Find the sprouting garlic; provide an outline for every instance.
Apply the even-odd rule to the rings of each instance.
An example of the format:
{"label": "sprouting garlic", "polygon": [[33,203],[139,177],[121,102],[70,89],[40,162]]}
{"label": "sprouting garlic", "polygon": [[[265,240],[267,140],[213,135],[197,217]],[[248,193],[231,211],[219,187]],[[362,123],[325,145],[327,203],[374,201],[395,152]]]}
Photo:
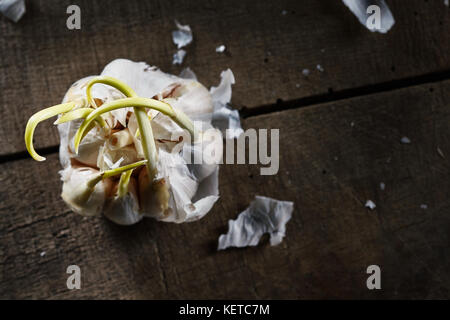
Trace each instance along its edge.
{"label": "sprouting garlic", "polygon": [[105,206],[104,214],[107,218],[116,223],[122,225],[130,225],[139,222],[145,216],[140,213],[138,196],[137,191],[137,182],[135,178],[131,177],[131,170],[128,175],[122,176],[120,182],[124,179],[129,179],[128,186],[125,190],[120,190],[120,183],[116,186],[116,190],[114,190],[114,197],[108,200]]}
{"label": "sprouting garlic", "polygon": [[111,180],[102,180],[97,170],[88,167],[76,168],[69,166],[61,172],[61,178],[63,182],[63,188],[61,196],[68,206],[75,212],[87,216],[96,216],[101,214],[104,202],[111,187]]}
{"label": "sprouting garlic", "polygon": [[65,169],[61,172],[63,182],[63,188],[62,197],[72,210],[86,216],[93,216],[97,215],[101,212],[106,196],[107,198],[112,187],[112,182],[109,178],[115,175],[128,171],[145,164],[148,160],[143,160],[123,167],[100,172],[97,170],[87,167],[74,168],[70,166]]}
{"label": "sprouting garlic", "polygon": [[[208,213],[218,198],[218,161],[222,156],[222,134],[210,125],[216,101],[225,97],[213,97],[209,91],[192,77],[185,79],[164,73],[141,62],[137,63],[119,58],[107,65],[99,77],[87,77],[76,82],[68,91],[63,99],[62,112],[56,109],[30,124],[30,128],[53,115],[63,114],[56,122],[60,135],[60,160],[64,169],[61,173],[63,184],[62,198],[75,212],[88,216],[103,214],[117,224],[128,225],[138,222],[145,216],[164,221],[178,223],[198,220]],[[27,125],[26,140],[31,155],[37,159],[31,144],[32,132]],[[229,102],[231,87],[226,90]],[[194,126],[193,121],[198,122],[200,129]],[[195,159],[201,159],[203,163],[197,163]]]}

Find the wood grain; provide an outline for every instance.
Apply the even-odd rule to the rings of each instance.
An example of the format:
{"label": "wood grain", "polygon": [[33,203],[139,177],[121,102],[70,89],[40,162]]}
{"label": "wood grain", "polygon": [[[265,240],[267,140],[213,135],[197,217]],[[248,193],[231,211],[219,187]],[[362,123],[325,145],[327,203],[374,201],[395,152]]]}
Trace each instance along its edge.
{"label": "wood grain", "polygon": [[[396,19],[395,27],[386,35],[372,33],[365,29],[341,2],[336,0],[224,1],[193,1],[81,0],[76,2],[81,7],[82,25],[79,31],[66,29],[66,9],[73,1],[39,0],[27,2],[27,13],[17,25],[0,16],[0,115],[2,122],[0,129],[0,155],[24,151],[23,135],[25,124],[30,115],[44,107],[59,103],[70,84],[87,75],[98,74],[107,63],[116,58],[127,58],[157,65],[165,71],[177,74],[182,68],[171,64],[173,54],[176,50],[170,34],[174,27],[174,19],[192,26],[195,41],[186,48],[188,52],[184,66],[189,66],[196,71],[201,82],[208,86],[217,85],[221,69],[231,68],[237,77],[232,101],[236,108],[253,108],[313,96],[428,74],[450,70],[449,47],[450,41],[448,8],[440,1],[410,0],[407,5],[401,0],[388,1]],[[56,129],[47,124],[37,127],[36,146],[42,148],[56,145],[58,141]],[[225,54],[217,54],[214,48],[224,43],[228,49]],[[301,71],[306,68],[312,71],[310,77],[304,77]],[[321,73],[315,68],[319,64],[325,69]]]}
{"label": "wood grain", "polygon": [[[51,155],[45,163],[37,163],[30,159],[4,163],[0,168],[0,298],[43,298],[50,299],[73,298],[146,298],[261,298],[362,298],[366,299],[383,298],[450,298],[450,257],[448,251],[450,223],[449,211],[450,169],[450,81],[446,81],[326,104],[248,118],[244,124],[246,128],[280,128],[280,172],[273,176],[260,176],[257,165],[222,165],[220,177],[221,198],[212,211],[199,222],[177,225],[145,220],[133,227],[119,227],[103,219],[83,218],[69,211],[59,197],[60,186],[57,154]],[[295,202],[294,218],[288,223],[285,241],[277,247],[271,247],[266,240],[257,247],[216,252],[218,235],[227,231],[227,219],[232,219],[249,204],[256,194]],[[80,265],[82,272],[82,289],[71,291],[66,288],[66,267],[71,264]],[[371,291],[366,288],[366,268],[373,264],[380,265],[382,273],[382,289]],[[373,212],[363,206],[369,198],[378,205]],[[403,135],[411,139],[411,144],[399,143]],[[380,190],[379,182],[385,182],[386,190]],[[427,204],[428,209],[421,209],[421,204]]]}

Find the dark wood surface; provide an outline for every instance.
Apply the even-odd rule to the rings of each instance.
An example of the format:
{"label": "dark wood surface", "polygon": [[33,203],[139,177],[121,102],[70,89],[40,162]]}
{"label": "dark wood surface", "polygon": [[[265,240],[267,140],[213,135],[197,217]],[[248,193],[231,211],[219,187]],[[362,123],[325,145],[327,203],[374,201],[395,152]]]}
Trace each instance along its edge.
{"label": "dark wood surface", "polygon": [[[212,211],[199,222],[177,225],[146,220],[133,227],[119,227],[103,219],[83,218],[67,210],[59,195],[58,159],[55,153],[43,164],[27,159],[3,164],[1,172],[0,243],[1,252],[0,297],[45,298],[438,298],[449,297],[450,277],[447,271],[450,266],[448,250],[450,223],[449,210],[450,170],[447,158],[443,159],[437,152],[438,146],[444,155],[450,155],[450,81],[446,81],[315,106],[249,118],[245,122],[245,128],[280,128],[280,173],[274,176],[259,176],[259,166],[243,165],[225,165],[221,167],[220,182],[221,198]],[[285,241],[279,247],[272,247],[266,242],[257,247],[216,252],[218,235],[226,231],[228,219],[233,219],[257,194],[295,202],[293,219],[288,223]],[[373,263],[382,268],[382,291],[369,291],[366,287],[366,267]],[[69,264],[78,264],[82,271],[82,290],[67,291],[65,270]],[[363,206],[368,199],[373,200],[378,207],[372,212]],[[400,144],[401,136],[409,136],[412,144]],[[380,191],[379,182],[386,183],[386,190]],[[421,204],[427,204],[428,209],[421,209]]]}
{"label": "dark wood surface", "polygon": [[[450,257],[448,251],[450,223],[450,81],[449,40],[449,9],[440,1],[388,1],[398,23],[387,35],[374,34],[364,29],[339,1],[205,1],[77,1],[82,10],[82,31],[68,31],[65,27],[67,1],[28,1],[28,13],[17,25],[0,18],[0,156],[0,298],[125,298],[280,298],[389,298],[450,298]],[[148,219],[132,227],[119,227],[104,219],[84,218],[70,211],[60,198],[59,162],[57,153],[49,154],[45,163],[37,163],[24,154],[23,131],[28,117],[40,108],[58,103],[70,83],[83,76],[97,73],[112,59],[120,57],[146,61],[176,74],[183,68],[171,66],[171,56],[175,49],[170,36],[174,18],[191,25],[196,40],[189,47],[185,64],[196,71],[200,80],[208,86],[216,84],[221,70],[231,67],[237,80],[233,93],[233,105],[249,115],[243,122],[244,128],[280,128],[280,172],[274,176],[259,176],[259,165],[223,165],[220,174],[220,200],[205,218],[197,222],[179,225],[158,222]],[[283,244],[272,248],[266,240],[257,247],[216,252],[218,235],[227,231],[227,221],[246,208],[256,194],[295,202],[295,207]],[[36,133],[36,145],[49,151],[59,143],[57,135],[50,123],[41,124]],[[69,291],[66,286],[66,267],[71,264],[80,265],[82,273],[82,290]],[[372,264],[380,265],[382,274],[382,290],[369,291],[366,287],[366,267]],[[228,54],[217,54],[214,48],[223,43],[228,47]],[[373,212],[363,206],[369,198],[378,205]],[[307,79],[300,74],[303,68],[310,68],[312,73]],[[409,145],[399,142],[404,135],[412,141]],[[322,74],[314,68],[318,63],[326,69]]]}
{"label": "dark wood surface", "polygon": [[[397,21],[394,28],[386,35],[368,32],[341,2],[336,0],[270,1],[195,1],[81,0],[77,2],[81,9],[82,25],[79,31],[66,29],[66,8],[72,1],[36,0],[28,3],[28,12],[18,24],[11,23],[4,18],[0,19],[0,101],[3,124],[0,128],[0,155],[24,151],[23,130],[30,115],[44,107],[59,103],[70,84],[82,77],[99,73],[107,63],[116,58],[125,58],[157,65],[165,71],[178,74],[183,67],[172,66],[172,54],[177,50],[171,39],[171,31],[175,29],[174,19],[192,26],[195,40],[188,48],[184,66],[189,66],[198,73],[200,81],[209,87],[218,83],[221,70],[232,68],[237,80],[233,93],[233,103],[236,108],[252,109],[279,104],[293,100],[407,79],[419,76],[450,71],[450,32],[449,10],[439,1],[410,0],[406,6],[403,0],[393,0],[389,2]],[[57,129],[48,125],[37,127],[36,146],[41,148],[58,145]],[[227,54],[217,54],[214,49],[221,44],[227,45]],[[311,74],[307,79],[301,74],[304,68],[310,69]],[[325,69],[321,73],[315,68],[319,64]]]}

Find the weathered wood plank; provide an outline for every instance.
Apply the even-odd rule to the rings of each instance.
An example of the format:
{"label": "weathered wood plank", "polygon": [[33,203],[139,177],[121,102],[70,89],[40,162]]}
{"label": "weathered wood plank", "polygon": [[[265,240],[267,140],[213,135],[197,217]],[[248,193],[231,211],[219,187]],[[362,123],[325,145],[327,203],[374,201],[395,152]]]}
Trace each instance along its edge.
{"label": "weathered wood plank", "polygon": [[[450,223],[449,211],[450,171],[448,160],[450,156],[450,81],[412,88],[250,118],[243,124],[248,128],[280,128],[280,172],[273,176],[259,176],[259,166],[243,165],[224,165],[221,169],[220,191],[222,196],[211,213],[199,222],[177,225],[146,220],[132,227],[120,227],[102,219],[87,219],[70,212],[59,197],[60,185],[57,173],[58,161],[56,153],[41,164],[28,159],[1,164],[0,176],[0,298],[317,298],[450,298],[450,257],[448,251]],[[248,205],[255,195],[263,195],[296,202],[292,220],[288,223],[286,240],[278,247],[270,247],[267,242],[257,247],[216,252],[217,237],[227,229],[227,220],[233,218]],[[382,272],[382,291],[369,291],[366,287],[366,267],[372,264],[380,265]],[[82,290],[70,291],[66,288],[66,267],[71,264],[80,265],[82,272]],[[368,198],[378,205],[373,212],[363,207]],[[401,136],[409,137],[412,144],[400,144]],[[386,183],[386,190],[380,190],[379,182]],[[428,209],[421,209],[421,204],[427,204]],[[438,146],[445,159],[437,151]]]}
{"label": "weathered wood plank", "polygon": [[[81,0],[76,3],[81,7],[82,27],[78,32],[66,29],[66,8],[72,1],[41,0],[28,3],[27,15],[16,25],[0,17],[0,116],[2,123],[0,130],[0,155],[24,151],[23,132],[28,117],[43,107],[58,103],[71,83],[84,76],[99,73],[107,63],[116,58],[127,58],[157,65],[167,72],[177,73],[182,69],[171,65],[172,54],[176,51],[169,34],[174,28],[174,18],[192,26],[195,42],[187,48],[188,54],[184,65],[194,69],[206,86],[217,84],[220,72],[229,67],[234,71],[237,81],[234,90],[233,104],[238,108],[245,107],[250,108],[275,103],[279,98],[285,101],[325,93],[329,90],[337,91],[450,69],[449,49],[450,41],[448,10],[441,1],[411,0],[406,6],[402,0],[389,1],[397,23],[387,35],[374,34],[364,28],[340,1],[331,0],[279,1],[211,1],[207,2],[185,1],[97,1]],[[58,144],[56,129],[49,126],[37,128],[36,147],[47,147]],[[222,43],[227,46],[228,54],[217,54],[214,48]],[[305,67],[312,71],[307,79],[301,74]],[[324,73],[315,69],[318,63],[324,67]]]}

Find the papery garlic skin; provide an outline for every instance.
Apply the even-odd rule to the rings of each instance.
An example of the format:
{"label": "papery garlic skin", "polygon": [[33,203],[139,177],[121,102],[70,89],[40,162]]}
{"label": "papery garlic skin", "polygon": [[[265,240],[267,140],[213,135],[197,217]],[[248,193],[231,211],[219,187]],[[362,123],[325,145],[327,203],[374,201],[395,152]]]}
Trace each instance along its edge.
{"label": "papery garlic skin", "polygon": [[111,186],[109,179],[102,180],[97,183],[91,192],[89,192],[87,184],[88,181],[96,176],[100,172],[94,169],[86,167],[78,168],[73,168],[69,166],[61,172],[60,172],[63,183],[62,198],[74,212],[78,213],[84,216],[99,216],[102,212],[104,203]]}
{"label": "papery garlic skin", "polygon": [[[81,141],[78,154],[74,153],[73,138],[82,121],[73,121],[58,125],[61,140],[60,151],[60,160],[64,170],[63,198],[74,211],[88,216],[103,214],[117,224],[128,225],[136,223],[144,217],[151,217],[162,221],[180,223],[198,220],[208,213],[219,198],[218,181],[219,165],[215,163],[188,164],[194,153],[202,153],[212,146],[218,159],[222,157],[222,135],[217,129],[213,136],[195,142],[190,144],[185,131],[167,116],[154,110],[148,110],[158,154],[157,168],[158,172],[154,180],[150,182],[145,170],[137,170],[131,179],[128,192],[120,197],[110,191],[117,187],[117,179],[98,184],[90,199],[82,206],[73,203],[70,193],[76,183],[82,183],[89,178],[87,173],[72,167],[75,159],[76,165],[83,166],[94,174],[96,168],[101,171],[112,169],[112,166],[122,166],[144,159],[136,119],[132,108],[116,109],[105,116],[105,121],[118,130],[94,128]],[[135,62],[118,58],[107,65],[100,75],[113,77],[127,84],[141,97],[162,100],[168,103],[176,110],[182,111],[193,121],[200,121],[203,129],[212,129],[211,122],[215,101],[209,91],[192,77],[185,79],[167,74],[142,62]],[[93,77],[87,77],[78,81],[69,89],[63,101],[78,101],[76,108],[87,106],[86,85]],[[124,97],[117,90],[102,84],[94,84],[91,95],[104,103]],[[221,104],[224,95],[218,98]],[[225,88],[226,96],[231,94]]]}

